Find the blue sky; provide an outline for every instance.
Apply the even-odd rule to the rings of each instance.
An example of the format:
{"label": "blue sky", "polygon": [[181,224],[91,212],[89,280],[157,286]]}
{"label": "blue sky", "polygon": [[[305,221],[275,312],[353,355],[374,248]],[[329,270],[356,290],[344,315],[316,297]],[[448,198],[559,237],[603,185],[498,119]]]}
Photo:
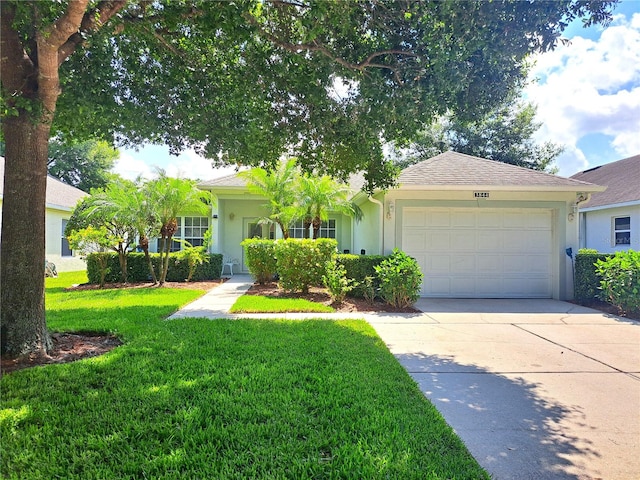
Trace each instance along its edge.
{"label": "blue sky", "polygon": [[[625,0],[616,7],[614,20],[607,28],[599,26],[583,29],[580,22],[573,22],[562,35],[570,40],[570,44],[560,46],[553,51],[537,55],[532,59],[535,63],[530,75],[531,84],[524,90],[524,97],[538,105],[537,120],[543,124],[535,136],[539,142],[550,141],[565,145],[565,152],[557,159],[558,175],[567,176],[592,167],[640,154],[640,0]],[[233,173],[233,168],[213,169],[209,161],[188,150],[178,157],[170,155],[167,148],[160,146],[145,146],[138,150],[121,149],[121,157],[114,170],[127,178],[134,178],[138,175],[153,177],[154,167],[164,168],[169,175],[206,180]]]}

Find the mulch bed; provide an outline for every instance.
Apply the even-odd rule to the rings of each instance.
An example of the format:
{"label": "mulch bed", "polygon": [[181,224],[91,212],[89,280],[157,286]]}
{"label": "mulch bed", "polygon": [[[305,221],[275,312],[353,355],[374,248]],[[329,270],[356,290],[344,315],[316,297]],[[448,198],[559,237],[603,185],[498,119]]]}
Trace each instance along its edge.
{"label": "mulch bed", "polygon": [[16,358],[9,359],[2,357],[0,370],[2,374],[8,373],[25,368],[51,364],[56,364],[72,362],[78,360],[98,356],[104,354],[122,344],[122,342],[115,335],[106,335],[101,333],[83,332],[76,333],[52,333],[52,338],[53,348],[48,354],[44,352]]}
{"label": "mulch bed", "polygon": [[314,287],[309,287],[309,293],[289,293],[279,288],[276,282],[273,282],[261,285],[256,283],[245,293],[248,295],[257,295],[281,298],[300,298],[319,303],[332,306],[338,312],[384,312],[407,313],[415,313],[419,311],[412,307],[404,308],[395,308],[381,301],[369,302],[364,299],[347,297],[341,304],[333,304],[330,296],[326,288]]}

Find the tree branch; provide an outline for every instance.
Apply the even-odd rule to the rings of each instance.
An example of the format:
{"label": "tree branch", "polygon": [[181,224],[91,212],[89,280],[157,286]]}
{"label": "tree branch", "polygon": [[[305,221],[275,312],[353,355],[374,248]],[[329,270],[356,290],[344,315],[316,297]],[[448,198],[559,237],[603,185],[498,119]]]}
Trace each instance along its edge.
{"label": "tree branch", "polygon": [[344,67],[351,70],[364,72],[366,69],[373,68],[386,69],[392,71],[399,84],[403,83],[396,67],[388,64],[373,62],[377,58],[388,55],[399,55],[407,57],[418,57],[419,55],[410,51],[398,49],[391,49],[378,51],[372,53],[362,61],[357,63],[351,62],[334,54],[326,46],[319,44],[315,41],[308,43],[294,43],[284,40],[269,32],[250,14],[245,14],[243,17],[259,30],[260,34],[277,46],[294,53],[299,53],[302,51],[313,51],[318,52]]}
{"label": "tree branch", "polygon": [[114,16],[127,5],[127,0],[114,0],[112,1],[102,1],[93,9],[84,12],[79,27],[76,32],[68,36],[65,42],[60,46],[58,56],[58,65],[61,65],[68,57],[74,53],[78,46],[83,43],[87,34],[97,31]]}
{"label": "tree branch", "polygon": [[21,93],[27,85],[29,78],[34,76],[35,72],[35,65],[27,54],[23,45],[16,31],[12,28],[15,18],[15,6],[6,2],[0,2],[0,53],[0,81],[10,96],[15,96]]}

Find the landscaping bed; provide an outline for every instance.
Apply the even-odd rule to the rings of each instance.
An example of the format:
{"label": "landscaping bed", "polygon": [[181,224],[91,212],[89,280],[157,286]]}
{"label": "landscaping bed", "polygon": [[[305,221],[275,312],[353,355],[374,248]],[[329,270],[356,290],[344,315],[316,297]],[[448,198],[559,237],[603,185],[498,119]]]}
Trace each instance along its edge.
{"label": "landscaping bed", "polygon": [[347,297],[342,303],[338,304],[332,303],[330,296],[326,288],[318,287],[309,287],[309,293],[293,293],[287,292],[280,288],[276,282],[272,282],[261,285],[256,283],[245,293],[248,295],[257,295],[280,298],[300,298],[319,303],[332,306],[338,312],[384,312],[407,313],[415,313],[419,311],[412,307],[404,308],[397,308],[383,302],[379,301],[370,302],[362,298]]}

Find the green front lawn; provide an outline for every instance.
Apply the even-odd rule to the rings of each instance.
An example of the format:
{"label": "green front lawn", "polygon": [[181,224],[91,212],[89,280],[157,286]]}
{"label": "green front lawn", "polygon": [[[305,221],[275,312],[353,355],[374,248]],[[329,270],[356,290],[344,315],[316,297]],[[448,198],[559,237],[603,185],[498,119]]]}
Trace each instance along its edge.
{"label": "green front lawn", "polygon": [[34,368],[5,375],[1,381],[0,426],[2,449],[1,477],[17,479],[54,478],[80,479],[135,478],[295,479],[322,478],[474,479],[489,478],[365,321],[163,320],[167,315],[203,292],[167,289],[144,289],[66,292],[62,287],[68,278],[64,273],[59,279],[47,280],[47,309],[49,326],[55,330],[109,331],[118,334],[126,343],[106,355],[74,363]]}
{"label": "green front lawn", "polygon": [[241,295],[230,309],[230,313],[267,313],[290,312],[309,312],[320,313],[335,312],[335,309],[330,306],[300,298],[273,297],[257,295]]}

